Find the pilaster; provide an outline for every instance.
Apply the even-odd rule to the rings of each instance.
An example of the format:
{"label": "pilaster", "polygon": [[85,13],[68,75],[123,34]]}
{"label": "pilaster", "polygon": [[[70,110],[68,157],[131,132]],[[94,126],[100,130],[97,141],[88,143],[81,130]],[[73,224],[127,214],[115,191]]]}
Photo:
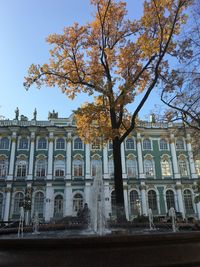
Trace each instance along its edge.
{"label": "pilaster", "polygon": [[144,179],[145,177],[143,165],[142,149],[141,144],[141,138],[140,133],[137,133],[137,150],[138,160],[139,176],[140,179]]}
{"label": "pilaster", "polygon": [[29,164],[29,170],[27,180],[32,180],[33,178],[33,171],[34,157],[35,141],[35,131],[31,131],[31,140],[30,149]]}
{"label": "pilaster", "polygon": [[174,134],[171,134],[170,137],[170,145],[172,157],[173,168],[174,174],[174,178],[176,179],[180,179],[180,175],[178,167],[177,154],[176,156],[175,141]]}
{"label": "pilaster", "polygon": [[67,139],[67,149],[66,154],[67,152],[66,158],[66,162],[67,166],[66,167],[67,173],[66,178],[67,180],[71,180],[71,171],[72,165],[71,167],[72,163],[71,159],[72,157],[71,153],[72,149],[72,137],[71,132],[68,132]]}

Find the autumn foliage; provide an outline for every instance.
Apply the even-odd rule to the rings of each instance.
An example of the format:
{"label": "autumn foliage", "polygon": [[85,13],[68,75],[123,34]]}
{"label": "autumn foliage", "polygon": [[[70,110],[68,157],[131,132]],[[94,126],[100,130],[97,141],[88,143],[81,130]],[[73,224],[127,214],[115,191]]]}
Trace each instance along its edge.
{"label": "autumn foliage", "polygon": [[[52,46],[49,63],[41,65],[31,65],[28,75],[25,79],[25,86],[27,90],[34,82],[39,87],[44,86],[58,86],[69,98],[74,99],[76,95],[82,92],[96,97],[93,103],[83,105],[76,113],[76,117],[79,134],[85,139],[100,135],[102,139],[113,139],[113,151],[115,171],[116,202],[123,207],[123,193],[120,146],[123,141],[135,128],[137,116],[151,92],[159,82],[161,76],[167,76],[170,65],[170,57],[176,57],[180,50],[175,37],[180,34],[182,24],[186,22],[184,11],[192,1],[186,0],[154,0],[144,1],[144,11],[142,17],[138,20],[127,20],[126,2],[122,1],[106,0],[91,0],[91,4],[95,6],[96,12],[92,21],[84,26],[74,22],[73,26],[64,28],[63,34],[51,34],[46,40]],[[143,91],[143,96],[137,107],[136,105],[129,115],[126,110],[127,105],[134,102],[136,97]]]}

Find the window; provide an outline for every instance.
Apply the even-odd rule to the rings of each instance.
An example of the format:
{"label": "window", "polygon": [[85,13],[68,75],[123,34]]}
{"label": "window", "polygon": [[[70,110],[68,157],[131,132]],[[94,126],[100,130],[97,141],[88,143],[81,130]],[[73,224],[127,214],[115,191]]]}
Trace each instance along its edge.
{"label": "window", "polygon": [[83,148],[83,144],[80,138],[76,138],[74,141],[74,149],[78,150],[82,150]]}
{"label": "window", "polygon": [[3,149],[1,150],[5,149],[4,150],[9,149],[9,139],[6,137],[2,138],[1,137],[0,144],[0,149]]}
{"label": "window", "polygon": [[172,206],[175,210],[175,203],[174,192],[171,190],[167,190],[166,193],[166,199],[167,209],[169,212],[169,210]]}
{"label": "window", "polygon": [[132,190],[130,193],[130,211],[132,215],[138,215],[140,212],[140,205],[138,192],[136,190]]}
{"label": "window", "polygon": [[160,147],[160,150],[167,150],[168,149],[168,145],[166,140],[165,139],[161,139],[159,143]]}
{"label": "window", "polygon": [[183,194],[184,198],[185,209],[186,213],[193,213],[194,211],[193,207],[192,194],[190,190],[186,189]]}
{"label": "window", "polygon": [[3,220],[3,195],[4,194],[0,193],[0,220]]}
{"label": "window", "polygon": [[74,176],[77,177],[82,177],[83,175],[83,161],[78,159],[75,159],[73,162],[73,166]]}
{"label": "window", "polygon": [[171,176],[171,170],[170,163],[168,159],[162,159],[161,162],[161,166],[162,176],[166,177]]}
{"label": "window", "polygon": [[116,197],[115,190],[113,190],[111,194],[111,207],[112,215],[115,216],[116,216],[116,207],[117,209],[116,202]]}
{"label": "window", "polygon": [[97,140],[92,143],[92,149],[95,150],[99,150],[100,148],[100,140],[97,139]]}
{"label": "window", "polygon": [[63,160],[55,160],[54,162],[54,166],[55,176],[58,177],[64,177],[65,173],[65,161]]}
{"label": "window", "polygon": [[136,177],[137,175],[137,164],[135,159],[129,159],[126,161],[127,169],[127,176],[131,178],[132,177]]}
{"label": "window", "polygon": [[20,193],[16,193],[14,198],[14,202],[13,213],[14,215],[18,215],[19,217],[20,213],[20,207],[23,203],[24,199],[24,197],[23,193],[19,192]]}
{"label": "window", "polygon": [[38,141],[38,147],[36,148],[41,149],[46,149],[47,147],[47,142],[45,138],[40,138]]}
{"label": "window", "polygon": [[146,176],[149,177],[153,177],[154,175],[154,168],[153,161],[148,159],[149,160],[145,159],[144,162],[144,171]]}
{"label": "window", "polygon": [[26,177],[27,171],[27,162],[23,160],[24,161],[18,161],[17,164],[17,172],[16,176],[19,177]]}
{"label": "window", "polygon": [[37,160],[36,165],[36,177],[45,177],[46,175],[46,160]]}
{"label": "window", "polygon": [[184,143],[182,139],[177,139],[176,142],[176,149],[179,150],[184,150]]}
{"label": "window", "polygon": [[38,216],[41,218],[43,218],[44,206],[44,194],[42,192],[38,192],[35,194],[34,203],[34,213],[38,212]]}
{"label": "window", "polygon": [[197,175],[200,176],[200,161],[198,158],[196,161],[195,159],[195,163],[196,171]]}
{"label": "window", "polygon": [[109,168],[109,173],[110,177],[114,177],[114,163],[113,159],[109,159],[109,164],[108,162],[109,166],[108,165]]}
{"label": "window", "polygon": [[93,159],[92,158],[91,165],[91,171],[92,177],[96,177],[100,172],[101,175],[101,168],[102,170],[101,164],[102,166],[101,160]]}
{"label": "window", "polygon": [[26,138],[21,138],[19,144],[19,149],[26,149],[24,150],[28,149],[28,139]]}
{"label": "window", "polygon": [[0,178],[3,178],[7,176],[8,168],[8,161],[5,159],[0,159]]}
{"label": "window", "polygon": [[126,140],[126,149],[134,149],[134,140],[130,138]]}
{"label": "window", "polygon": [[83,197],[80,193],[76,193],[73,198],[73,209],[76,213],[77,212],[81,209],[83,208]]}
{"label": "window", "polygon": [[56,149],[62,149],[60,150],[65,149],[65,140],[62,138],[58,138],[56,141]]}
{"label": "window", "polygon": [[151,150],[151,141],[148,139],[144,139],[143,142],[143,149],[146,150]]}
{"label": "window", "polygon": [[58,218],[62,218],[63,216],[63,196],[61,195],[57,195],[54,200],[54,217]]}
{"label": "window", "polygon": [[178,161],[180,174],[182,177],[188,176],[187,164],[185,159],[181,159]]}
{"label": "window", "polygon": [[157,199],[156,192],[154,190],[150,190],[148,193],[148,199],[149,209],[152,209],[152,211],[156,211],[157,213]]}
{"label": "window", "polygon": [[110,151],[111,150],[113,149],[113,145],[112,141],[109,141],[108,147]]}

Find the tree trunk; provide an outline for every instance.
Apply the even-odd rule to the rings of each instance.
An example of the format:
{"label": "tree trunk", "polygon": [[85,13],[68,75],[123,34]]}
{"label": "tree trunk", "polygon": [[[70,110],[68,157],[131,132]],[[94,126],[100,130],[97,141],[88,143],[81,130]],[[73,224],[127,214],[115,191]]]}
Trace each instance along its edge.
{"label": "tree trunk", "polygon": [[117,221],[120,222],[126,221],[125,210],[124,202],[123,185],[122,171],[121,154],[121,144],[119,140],[119,137],[115,137],[113,140],[113,149],[114,167],[114,181],[115,187],[116,205],[116,209]]}

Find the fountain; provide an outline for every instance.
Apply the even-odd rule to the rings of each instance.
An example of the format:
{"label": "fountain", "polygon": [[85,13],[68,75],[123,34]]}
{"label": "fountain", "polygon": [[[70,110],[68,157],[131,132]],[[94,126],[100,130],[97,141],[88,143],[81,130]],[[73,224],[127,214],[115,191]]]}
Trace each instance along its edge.
{"label": "fountain", "polygon": [[18,238],[23,237],[23,230],[24,224],[23,226],[24,222],[24,208],[22,205],[20,208],[20,216],[18,230]]}
{"label": "fountain", "polygon": [[39,226],[39,216],[37,211],[36,211],[33,218],[33,234],[40,234],[39,230],[38,232]]}
{"label": "fountain", "polygon": [[91,195],[91,215],[90,220],[91,228],[96,234],[101,235],[105,234],[105,230],[106,220],[105,215],[104,196],[104,188],[103,184],[102,175],[100,168],[97,168],[96,176],[95,177],[93,183]]}
{"label": "fountain", "polygon": [[148,211],[149,225],[149,229],[152,230],[150,231],[155,230],[155,226],[153,222],[153,215],[151,207]]}
{"label": "fountain", "polygon": [[175,210],[172,206],[169,210],[168,215],[169,213],[169,217],[171,217],[172,223],[172,228],[173,232],[176,232],[177,231],[176,222],[176,215]]}

